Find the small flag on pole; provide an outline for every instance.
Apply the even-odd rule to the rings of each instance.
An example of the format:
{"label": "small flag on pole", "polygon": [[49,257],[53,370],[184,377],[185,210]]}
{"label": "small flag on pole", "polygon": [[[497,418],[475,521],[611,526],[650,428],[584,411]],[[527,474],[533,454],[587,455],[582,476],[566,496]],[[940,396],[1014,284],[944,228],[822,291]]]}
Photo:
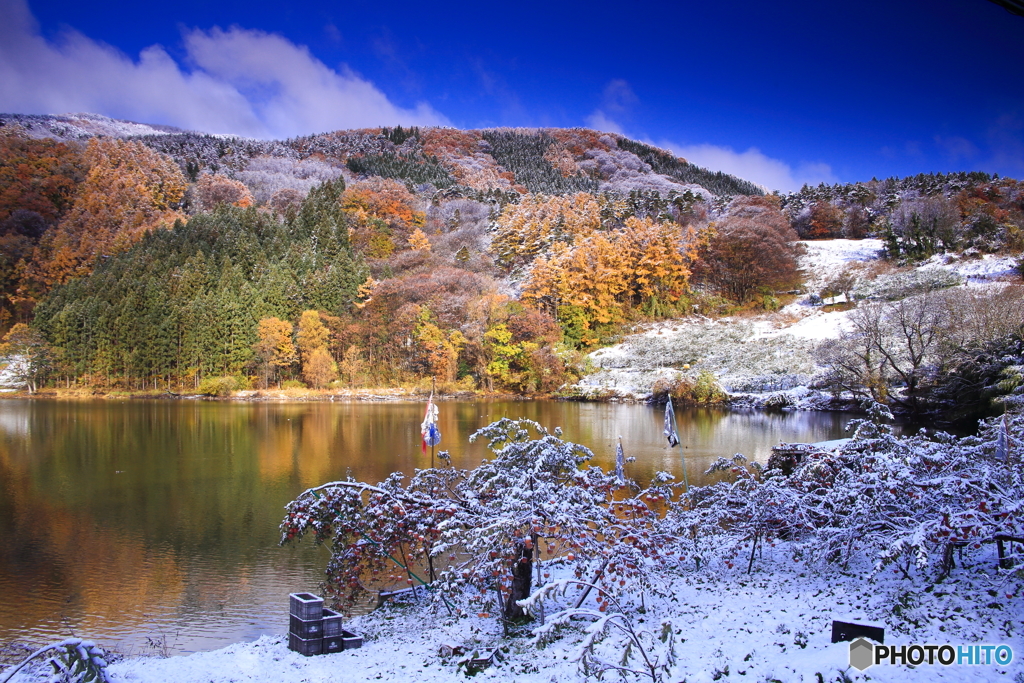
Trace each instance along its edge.
{"label": "small flag on pole", "polygon": [[667,439],[670,447],[674,447],[679,444],[679,438],[675,428],[674,411],[670,395],[666,405],[664,421],[664,430],[663,432]]}
{"label": "small flag on pole", "polygon": [[619,486],[623,485],[625,482],[624,468],[625,458],[620,436],[616,451],[616,476]]}
{"label": "small flag on pole", "polygon": [[997,430],[997,434],[995,452],[996,459],[1004,463],[1009,463],[1009,438],[1005,412]]}
{"label": "small flag on pole", "polygon": [[679,445],[684,484],[685,484],[687,492],[689,490],[688,477],[686,469],[685,455],[677,433],[674,410],[670,395],[666,405],[663,433],[667,439],[670,448]]}
{"label": "small flag on pole", "polygon": [[428,401],[424,419],[421,425],[422,447],[422,451],[425,455],[428,446],[433,447],[440,443],[441,436],[436,424],[439,412],[438,408],[432,401],[432,393]]}

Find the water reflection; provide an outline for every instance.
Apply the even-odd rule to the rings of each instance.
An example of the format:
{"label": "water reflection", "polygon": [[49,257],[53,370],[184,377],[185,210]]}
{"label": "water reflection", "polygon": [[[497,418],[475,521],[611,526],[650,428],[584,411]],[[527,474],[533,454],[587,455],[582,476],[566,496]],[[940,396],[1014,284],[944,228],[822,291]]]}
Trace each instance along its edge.
{"label": "water reflection", "polygon": [[[141,652],[154,642],[174,653],[206,649],[287,630],[286,595],[297,590],[316,590],[327,553],[306,544],[280,550],[276,545],[282,507],[304,488],[347,476],[375,482],[394,472],[429,466],[430,455],[421,453],[419,435],[423,404],[361,403],[243,404],[200,402],[113,402],[75,403],[1,401],[0,410],[0,576],[0,641],[19,637],[40,640],[63,637],[72,632],[129,652]],[[591,447],[599,466],[613,468],[615,443],[621,435],[627,455],[636,458],[627,473],[642,482],[661,469],[681,475],[679,449],[669,450],[662,435],[662,412],[646,406],[547,402],[442,402],[439,426],[455,467],[474,467],[487,453],[484,443],[469,444],[469,434],[500,417],[528,417],[550,428],[562,427],[564,438]],[[710,410],[680,411],[677,419],[691,483],[701,483],[704,469],[718,456],[740,452],[763,462],[779,441],[817,441],[841,437],[846,417],[833,414],[744,414]]]}

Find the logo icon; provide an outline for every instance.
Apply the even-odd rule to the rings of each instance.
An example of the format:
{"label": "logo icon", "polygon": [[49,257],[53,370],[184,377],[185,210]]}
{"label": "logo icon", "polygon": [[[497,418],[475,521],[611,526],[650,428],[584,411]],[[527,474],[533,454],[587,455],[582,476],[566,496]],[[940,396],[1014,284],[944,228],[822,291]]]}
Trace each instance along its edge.
{"label": "logo icon", "polygon": [[850,665],[859,670],[864,671],[874,663],[874,645],[869,641],[863,637],[851,642],[849,648],[849,659]]}

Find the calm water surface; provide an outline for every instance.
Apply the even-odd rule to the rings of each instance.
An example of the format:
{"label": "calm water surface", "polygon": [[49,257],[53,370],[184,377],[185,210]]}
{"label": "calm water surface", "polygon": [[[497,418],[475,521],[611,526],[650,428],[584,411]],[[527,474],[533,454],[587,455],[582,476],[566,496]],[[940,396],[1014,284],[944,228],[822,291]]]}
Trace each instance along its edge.
{"label": "calm water surface", "polygon": [[[0,400],[0,643],[16,638],[42,642],[75,634],[130,654],[164,650],[177,655],[287,631],[287,593],[317,589],[328,552],[305,543],[280,549],[277,529],[284,505],[306,488],[350,475],[374,483],[394,472],[429,466],[429,456],[421,455],[419,437],[423,403],[367,403],[237,404],[214,402],[63,402]],[[615,441],[621,435],[627,456],[636,457],[626,473],[644,483],[659,469],[681,475],[679,449],[668,450],[661,432],[663,411],[648,406],[545,402],[445,402],[440,404],[441,449],[450,450],[455,467],[473,467],[486,455],[484,443],[469,444],[469,434],[500,417],[528,417],[549,428],[562,427],[564,438],[592,448],[599,466],[613,468]],[[701,483],[703,470],[718,457],[741,453],[762,463],[779,441],[810,442],[841,438],[848,415],[818,413],[750,414],[708,410],[680,410],[677,414],[690,483]]]}

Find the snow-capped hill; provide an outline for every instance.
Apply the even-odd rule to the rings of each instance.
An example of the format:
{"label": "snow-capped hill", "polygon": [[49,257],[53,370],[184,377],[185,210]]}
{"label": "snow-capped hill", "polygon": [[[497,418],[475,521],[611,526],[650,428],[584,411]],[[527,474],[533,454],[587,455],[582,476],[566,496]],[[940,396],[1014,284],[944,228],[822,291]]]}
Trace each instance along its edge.
{"label": "snow-capped hill", "polygon": [[24,130],[27,136],[33,138],[53,138],[61,141],[86,139],[98,136],[122,138],[179,133],[184,131],[175,127],[132,122],[89,113],[73,113],[61,115],[0,114],[0,129],[10,126],[16,126]]}

